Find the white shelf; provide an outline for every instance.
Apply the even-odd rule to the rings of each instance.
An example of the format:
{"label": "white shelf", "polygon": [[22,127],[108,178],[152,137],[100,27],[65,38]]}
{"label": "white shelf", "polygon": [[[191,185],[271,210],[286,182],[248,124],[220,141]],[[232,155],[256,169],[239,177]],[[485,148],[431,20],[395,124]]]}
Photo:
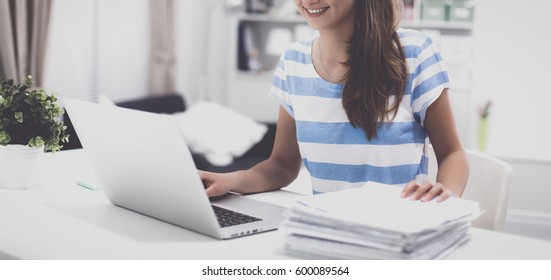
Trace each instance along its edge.
{"label": "white shelf", "polygon": [[430,29],[449,30],[468,31],[472,31],[474,25],[470,22],[457,22],[435,21],[427,21],[420,20],[416,21],[404,21],[399,25],[404,28],[421,29]]}
{"label": "white shelf", "polygon": [[[399,25],[406,28],[416,28],[439,29],[448,29],[470,31],[473,29],[473,22],[461,22],[439,21],[413,20],[414,21],[407,20],[409,21],[404,21]],[[286,16],[284,17],[280,16],[276,16],[268,14],[250,14],[244,13],[239,15],[238,16],[238,20],[242,21],[259,22],[289,23],[306,23],[305,19],[299,15]]]}
{"label": "white shelf", "polygon": [[[412,20],[402,21],[400,26],[406,28],[421,29],[443,29],[454,30],[471,31],[473,28],[473,22],[462,22],[440,21]],[[283,23],[306,23],[305,19],[299,15],[286,16],[284,17],[280,16],[276,16],[268,14],[250,14],[244,13],[237,16],[239,21],[260,22]]]}

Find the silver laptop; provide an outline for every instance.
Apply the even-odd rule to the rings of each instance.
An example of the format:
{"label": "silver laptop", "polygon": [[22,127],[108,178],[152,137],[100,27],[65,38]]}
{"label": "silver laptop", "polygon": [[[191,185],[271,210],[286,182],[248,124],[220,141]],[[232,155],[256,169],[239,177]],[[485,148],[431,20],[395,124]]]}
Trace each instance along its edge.
{"label": "silver laptop", "polygon": [[[90,162],[107,197],[113,204],[219,239],[229,239],[276,229],[282,220],[285,208],[234,194],[228,195],[213,202],[209,200],[192,158],[190,151],[180,131],[175,119],[170,116],[69,99],[62,100]],[[240,218],[231,218],[236,215]]]}

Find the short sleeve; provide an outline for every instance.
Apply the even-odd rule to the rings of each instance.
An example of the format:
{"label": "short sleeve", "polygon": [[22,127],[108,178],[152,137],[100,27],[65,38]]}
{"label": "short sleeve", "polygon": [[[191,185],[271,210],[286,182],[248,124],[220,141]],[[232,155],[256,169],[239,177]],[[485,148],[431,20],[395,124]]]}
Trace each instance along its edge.
{"label": "short sleeve", "polygon": [[423,126],[427,110],[430,105],[439,98],[444,89],[449,88],[449,76],[441,55],[430,38],[426,37],[423,45],[419,47],[416,56],[416,64],[412,74],[411,79],[411,108],[416,122]]}
{"label": "short sleeve", "polygon": [[288,88],[289,86],[286,78],[285,63],[285,52],[280,58],[276,69],[270,90],[270,96],[284,108],[288,112],[290,116],[294,118],[294,113]]}

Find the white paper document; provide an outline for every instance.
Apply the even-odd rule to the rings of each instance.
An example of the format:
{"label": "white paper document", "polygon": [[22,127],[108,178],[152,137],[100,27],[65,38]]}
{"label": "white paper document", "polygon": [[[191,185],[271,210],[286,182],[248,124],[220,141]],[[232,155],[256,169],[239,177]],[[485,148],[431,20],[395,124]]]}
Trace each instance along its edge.
{"label": "white paper document", "polygon": [[470,222],[478,216],[480,211],[478,203],[456,198],[451,198],[441,203],[434,201],[429,202],[413,201],[399,197],[402,188],[371,183],[364,187],[308,197],[300,200],[286,213],[287,217],[282,226],[282,230],[287,231],[288,235],[286,246],[290,253],[310,257],[316,256],[324,258],[362,258],[385,259],[430,259],[443,257],[469,238]]}

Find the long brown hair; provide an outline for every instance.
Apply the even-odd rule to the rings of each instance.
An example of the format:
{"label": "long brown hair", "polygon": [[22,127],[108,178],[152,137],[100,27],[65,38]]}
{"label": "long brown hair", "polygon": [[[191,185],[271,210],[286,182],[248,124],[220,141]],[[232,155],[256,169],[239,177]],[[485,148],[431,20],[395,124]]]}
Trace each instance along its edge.
{"label": "long brown hair", "polygon": [[[386,120],[392,114],[391,119],[395,117],[404,93],[407,76],[407,69],[404,52],[398,35],[396,31],[400,17],[401,7],[396,0],[355,0],[356,21],[353,34],[348,46],[349,59],[344,64],[348,69],[345,78],[342,103],[349,120],[354,127],[359,127],[363,129],[368,140],[377,137],[378,122]],[[389,105],[391,94],[397,98]]]}

